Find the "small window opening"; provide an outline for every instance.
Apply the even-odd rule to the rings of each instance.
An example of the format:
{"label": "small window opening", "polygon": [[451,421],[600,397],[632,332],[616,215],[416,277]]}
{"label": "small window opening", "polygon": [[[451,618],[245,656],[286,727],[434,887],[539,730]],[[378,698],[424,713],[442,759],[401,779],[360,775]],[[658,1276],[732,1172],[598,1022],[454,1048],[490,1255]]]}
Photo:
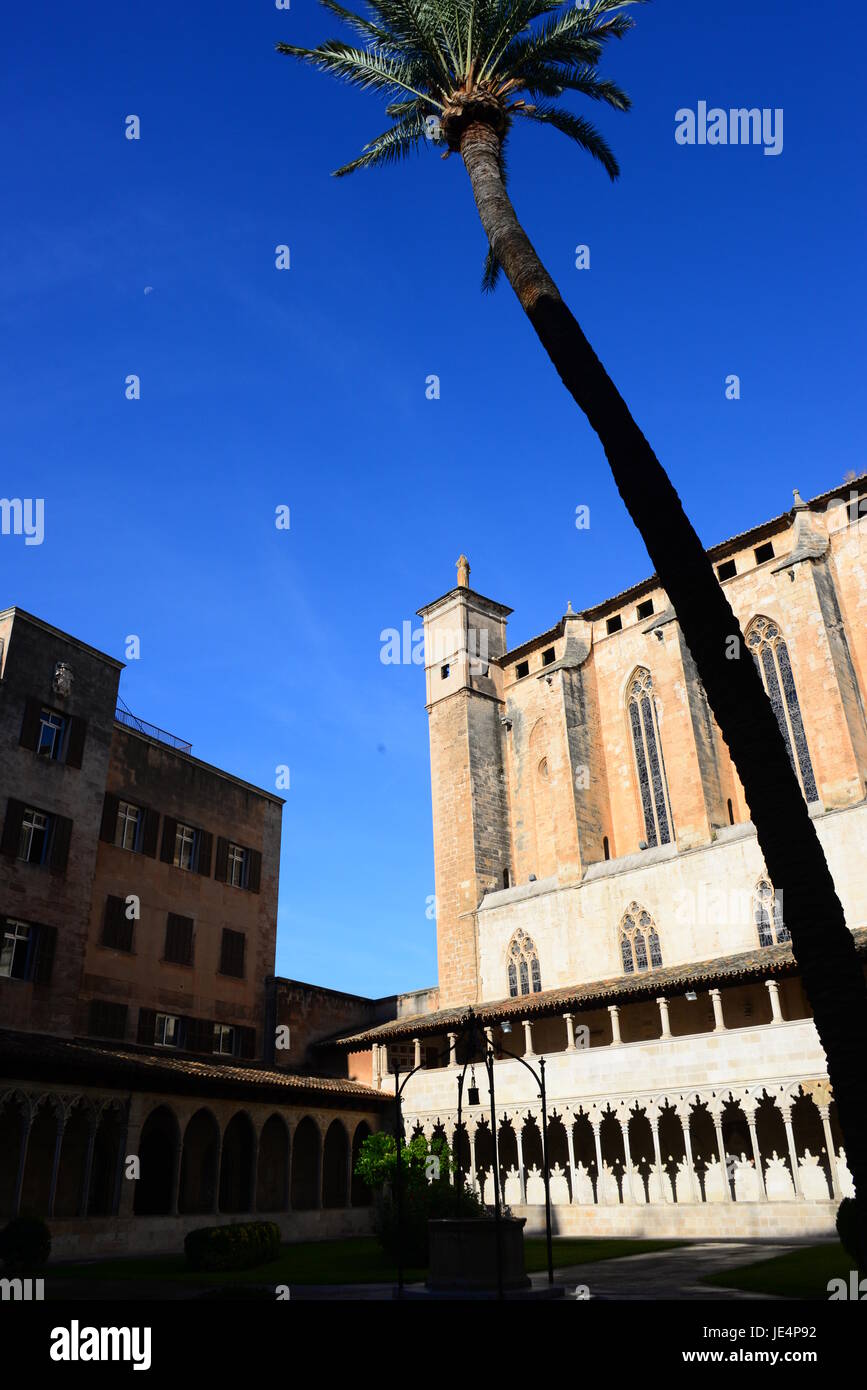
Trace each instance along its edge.
{"label": "small window opening", "polygon": [[737,573],[736,562],[733,560],[727,560],[717,566],[717,573],[719,580],[723,581],[735,576]]}
{"label": "small window opening", "polygon": [[730,825],[734,825],[735,821],[734,820],[733,807],[732,800],[729,798],[727,801],[727,805],[729,820]]}
{"label": "small window opening", "polygon": [[543,666],[547,666],[553,663],[555,659],[555,649],[552,647],[544,651],[542,655],[542,662]]}
{"label": "small window opening", "polygon": [[754,552],[756,564],[761,564],[774,557],[775,552],[771,542],[767,542],[755,548]]}
{"label": "small window opening", "polygon": [[521,662],[516,665],[515,672],[516,678],[520,679],[527,676],[529,673],[529,662]]}
{"label": "small window opening", "polygon": [[636,610],[637,618],[640,620],[647,618],[652,615],[654,611],[653,600],[649,599],[638,604]]}
{"label": "small window opening", "polygon": [[612,634],[622,629],[622,618],[619,614],[607,620],[607,630],[608,634]]}
{"label": "small window opening", "polygon": [[441,679],[447,679],[450,673],[450,664],[443,664],[441,667]]}
{"label": "small window opening", "polygon": [[511,877],[510,870],[507,866],[503,871],[503,888],[508,889],[511,885]]}
{"label": "small window opening", "polygon": [[603,837],[603,848],[604,858],[607,862],[610,858],[610,850],[608,836]]}

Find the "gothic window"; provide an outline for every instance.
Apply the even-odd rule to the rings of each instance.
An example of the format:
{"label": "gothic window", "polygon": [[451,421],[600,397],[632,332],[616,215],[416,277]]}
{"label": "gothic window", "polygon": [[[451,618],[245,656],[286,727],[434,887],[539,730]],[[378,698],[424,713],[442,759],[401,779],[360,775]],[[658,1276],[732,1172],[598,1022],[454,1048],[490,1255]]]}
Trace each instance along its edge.
{"label": "gothic window", "polygon": [[672,839],[670,809],[650,672],[640,667],[630,680],[627,695],[627,704],[647,845],[652,846],[668,843]]}
{"label": "gothic window", "polygon": [[520,929],[514,934],[507,952],[509,991],[510,998],[541,991],[541,977],[539,961],[534,943],[524,931]]}
{"label": "gothic window", "polygon": [[819,799],[786,642],[776,625],[765,616],[758,616],[751,623],[746,635],[747,645],[752,654],[784,739],[789,757],[808,803]]}
{"label": "gothic window", "polygon": [[633,973],[663,966],[659,937],[652,917],[634,901],[629,906],[621,921],[619,931],[621,956],[624,973]]}
{"label": "gothic window", "polygon": [[790,934],[783,920],[782,907],[769,880],[763,878],[758,881],[753,893],[754,915],[760,945],[764,947],[789,941]]}

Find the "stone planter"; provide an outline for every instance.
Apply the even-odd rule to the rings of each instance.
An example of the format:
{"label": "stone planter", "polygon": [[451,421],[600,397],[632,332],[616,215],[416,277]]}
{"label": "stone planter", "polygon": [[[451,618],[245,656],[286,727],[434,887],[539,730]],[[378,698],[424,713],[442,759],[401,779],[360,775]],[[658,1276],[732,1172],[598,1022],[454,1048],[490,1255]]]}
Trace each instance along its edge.
{"label": "stone planter", "polygon": [[[430,1251],[428,1286],[432,1291],[492,1291],[497,1289],[497,1223],[493,1218],[473,1219],[437,1219],[428,1222]],[[531,1285],[525,1271],[523,1235],[526,1218],[504,1217],[499,1222],[503,1286],[504,1290],[526,1289]]]}

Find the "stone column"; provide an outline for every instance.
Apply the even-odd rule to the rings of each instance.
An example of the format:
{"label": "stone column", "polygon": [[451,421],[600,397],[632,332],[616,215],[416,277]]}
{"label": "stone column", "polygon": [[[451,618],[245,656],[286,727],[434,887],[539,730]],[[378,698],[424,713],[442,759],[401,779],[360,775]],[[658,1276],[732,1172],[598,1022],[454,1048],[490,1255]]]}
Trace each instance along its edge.
{"label": "stone column", "polygon": [[667,1203],[671,1201],[670,1188],[667,1175],[663,1167],[659,1138],[659,1112],[658,1107],[652,1107],[648,1106],[647,1113],[648,1120],[651,1128],[657,1177],[659,1182],[662,1203]]}
{"label": "stone column", "polygon": [[797,1154],[792,1124],[792,1102],[778,1099],[777,1103],[780,1109],[784,1122],[787,1140],[789,1156],[796,1199],[803,1200],[803,1194],[800,1180]]}
{"label": "stone column", "polygon": [[575,1156],[574,1133],[575,1116],[568,1117],[567,1132],[567,1154],[569,1166],[571,1183],[571,1204],[577,1204],[577,1165]]}
{"label": "stone column", "polygon": [[169,1206],[170,1214],[176,1217],[179,1213],[179,1201],[180,1179],[183,1145],[183,1131],[179,1121],[178,1123],[176,1151],[174,1156],[170,1202]]}
{"label": "stone column", "polygon": [[449,1060],[449,1065],[453,1066],[457,1065],[456,1052],[456,1044],[457,1034],[450,1031],[447,1035],[448,1040]]}
{"label": "stone column", "polygon": [[470,1181],[472,1189],[475,1191],[477,1185],[476,1174],[476,1128],[474,1125],[472,1130],[467,1130],[469,1142],[470,1160]]}
{"label": "stone column", "polygon": [[[79,1202],[79,1215],[85,1218],[88,1214],[89,1193],[96,1134],[99,1121],[99,1113],[91,1113],[88,1128],[88,1136]],[[178,1210],[175,1205],[174,1211]]]}
{"label": "stone column", "polygon": [[516,1124],[515,1130],[518,1164],[521,1199],[521,1204],[526,1206],[526,1181],[524,1165],[522,1142],[522,1132],[523,1126],[520,1124]]}
{"label": "stone column", "polygon": [[713,1008],[714,1018],[714,1032],[726,1031],[726,1027],[724,1019],[721,994],[719,989],[711,989],[709,992]]}
{"label": "stone column", "polygon": [[413,1062],[414,1067],[419,1067],[421,1064],[421,1044],[420,1039],[416,1037],[413,1040],[414,1055]]}
{"label": "stone column", "polygon": [[751,1098],[741,1100],[741,1107],[746,1117],[750,1135],[753,1160],[756,1172],[758,1176],[759,1195],[760,1201],[768,1201],[761,1156],[757,1135],[755,1120],[755,1115],[757,1107],[757,1102]]}
{"label": "stone column", "polygon": [[716,1137],[719,1159],[722,1169],[722,1175],[724,1195],[724,1201],[732,1202],[732,1196],[723,1137],[721,1121],[721,1106],[717,1104],[712,1107],[708,1106],[713,1122]]}
{"label": "stone column", "polygon": [[493,1050],[494,1046],[493,1031],[493,1026],[484,1026],[484,1033],[487,1045]]}
{"label": "stone column", "polygon": [[617,1107],[616,1114],[621,1130],[623,1140],[626,1168],[623,1181],[623,1204],[634,1204],[633,1183],[634,1172],[629,1141],[629,1111],[624,1103]]}
{"label": "stone column", "polygon": [[656,1001],[659,1009],[661,1026],[661,1037],[668,1040],[671,1036],[669,1017],[669,1005],[667,999],[660,997]]}
{"label": "stone column", "polygon": [[840,1201],[842,1196],[840,1187],[835,1153],[830,1125],[829,1104],[819,1104],[818,1109],[822,1122],[827,1154],[830,1170],[834,1199]]}
{"label": "stone column", "polygon": [[674,1106],[675,1112],[680,1119],[691,1192],[695,1203],[700,1205],[701,1199],[700,1188],[695,1170],[691,1141],[690,1128],[690,1107],[687,1101],[680,1100]]}
{"label": "stone column", "polygon": [[597,1166],[597,1204],[606,1204],[606,1199],[603,1182],[603,1163],[600,1140],[601,1120],[591,1118],[591,1126],[593,1131]]}
{"label": "stone column", "polygon": [[353,1204],[352,1199],[353,1161],[352,1140],[350,1136],[347,1155],[346,1203],[346,1208],[351,1208]]}
{"label": "stone column", "polygon": [[253,1135],[251,1159],[251,1168],[249,1198],[249,1212],[254,1215],[257,1211],[258,1193],[258,1166],[260,1143],[260,1133],[254,1129]]}
{"label": "stone column", "polygon": [[381,1052],[381,1044],[374,1043],[372,1049],[373,1085],[376,1089],[380,1089],[382,1081]]}
{"label": "stone column", "polygon": [[[221,1181],[221,1175],[223,1151],[223,1130],[218,1121],[219,1133],[218,1144],[215,1168],[214,1190],[211,1207],[211,1212],[216,1215],[219,1210],[219,1196]],[[294,1141],[294,1134],[292,1138]]]}
{"label": "stone column", "polygon": [[576,1050],[573,1016],[571,1013],[567,1013],[562,1016],[566,1024],[567,1036],[567,1048],[570,1050]]}
{"label": "stone column", "polygon": [[535,1056],[533,1047],[532,1026],[530,1020],[523,1020],[522,1025],[524,1030],[525,1044],[525,1057],[531,1057]]}
{"label": "stone column", "polygon": [[49,1219],[53,1217],[62,1147],[65,1129],[68,1118],[68,1110],[60,1102],[56,1111],[57,1128],[52,1166],[48,1203],[46,1215]]}
{"label": "stone column", "polygon": [[772,1012],[772,1024],[778,1024],[784,1021],[781,1009],[779,994],[779,986],[776,980],[769,979],[764,982],[769,993]]}
{"label": "stone column", "polygon": [[28,1152],[30,1135],[36,1108],[31,1098],[26,1097],[22,1105],[22,1128],[19,1149],[19,1163],[12,1205],[11,1216],[19,1215]]}
{"label": "stone column", "polygon": [[619,1007],[615,1005],[607,1006],[611,1020],[612,1034],[612,1045],[620,1045],[622,1041],[620,1032]]}

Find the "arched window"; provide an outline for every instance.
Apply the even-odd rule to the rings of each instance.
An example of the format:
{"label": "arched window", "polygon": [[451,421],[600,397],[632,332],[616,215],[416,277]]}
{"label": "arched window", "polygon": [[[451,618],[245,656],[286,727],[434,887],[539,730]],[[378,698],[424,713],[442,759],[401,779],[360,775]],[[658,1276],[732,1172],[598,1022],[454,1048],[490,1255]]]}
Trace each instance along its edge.
{"label": "arched window", "polygon": [[627,693],[627,703],[647,844],[653,846],[668,843],[672,839],[670,809],[650,672],[643,668],[638,668],[630,680]]}
{"label": "arched window", "polygon": [[535,945],[523,930],[519,929],[513,936],[508,949],[508,966],[509,996],[513,997],[541,991],[541,972]]}
{"label": "arched window", "polygon": [[624,973],[632,973],[662,966],[661,946],[656,928],[652,918],[638,903],[632,902],[621,920],[619,931],[621,956]]}
{"label": "arched window", "polygon": [[747,630],[746,641],[756,663],[786,745],[790,760],[800,782],[806,801],[811,802],[818,800],[818,793],[807,743],[786,642],[776,625],[765,616],[757,616]]}
{"label": "arched window", "polygon": [[754,915],[760,945],[764,947],[785,942],[791,939],[790,934],[783,920],[782,907],[769,880],[762,878],[757,883],[753,893]]}

